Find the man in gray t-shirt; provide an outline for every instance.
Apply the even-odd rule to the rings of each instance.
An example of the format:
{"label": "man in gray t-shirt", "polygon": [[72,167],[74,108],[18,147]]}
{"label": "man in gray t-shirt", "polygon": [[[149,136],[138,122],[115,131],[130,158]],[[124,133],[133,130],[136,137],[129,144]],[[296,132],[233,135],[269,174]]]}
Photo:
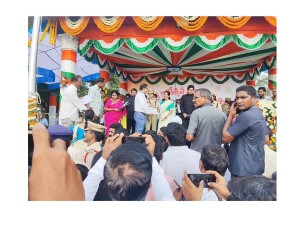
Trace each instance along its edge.
{"label": "man in gray t-shirt", "polygon": [[[264,173],[265,161],[264,144],[268,142],[268,131],[265,120],[260,110],[256,106],[256,91],[254,87],[244,85],[237,88],[236,93],[236,102],[232,104],[229,113],[228,118],[223,129],[222,136],[223,143],[230,143],[228,154],[229,160],[229,167],[232,177],[241,176],[261,175]],[[236,116],[237,108],[241,111],[237,117]],[[236,117],[236,119],[233,123],[233,120]]]}
{"label": "man in gray t-shirt", "polygon": [[187,132],[186,138],[188,141],[192,141],[190,148],[199,152],[200,153],[202,152],[202,148],[206,145],[212,144],[216,144],[221,145],[222,143],[222,130],[227,118],[224,112],[222,112],[218,109],[213,106],[211,102],[212,97],[211,96],[211,92],[207,89],[201,88],[195,91],[193,100],[196,107],[191,116],[189,126]]}

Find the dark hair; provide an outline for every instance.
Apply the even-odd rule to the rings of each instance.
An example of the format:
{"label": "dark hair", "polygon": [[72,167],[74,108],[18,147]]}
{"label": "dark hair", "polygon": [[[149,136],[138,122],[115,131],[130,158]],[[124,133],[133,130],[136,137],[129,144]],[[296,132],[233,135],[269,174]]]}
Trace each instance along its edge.
{"label": "dark hair", "polygon": [[135,88],[133,88],[132,87],[131,92],[133,91],[137,92],[137,89]]}
{"label": "dark hair", "polygon": [[94,119],[95,114],[93,110],[89,109],[87,110],[86,110],[84,115],[85,119],[84,129],[86,129],[88,126],[88,121],[93,121]]}
{"label": "dark hair", "polygon": [[80,79],[82,80],[82,77],[80,75],[76,75],[72,77],[71,80],[72,84],[73,82],[77,82],[79,78]]}
{"label": "dark hair", "polygon": [[110,96],[111,96],[115,93],[118,97],[120,94],[118,91],[114,90],[113,90],[110,92]]}
{"label": "dark hair", "polygon": [[164,137],[168,136],[166,135],[167,127],[161,127],[160,130],[163,134]]}
{"label": "dark hair", "polygon": [[96,194],[93,200],[94,201],[112,201],[112,200],[108,194],[106,188],[105,183],[104,185],[104,180],[101,180]]}
{"label": "dark hair", "polygon": [[89,170],[87,167],[81,164],[76,164],[77,169],[79,170],[82,178],[82,181],[84,181],[88,174]]}
{"label": "dark hair", "polygon": [[262,91],[266,92],[266,88],[264,87],[259,87],[258,90],[264,90]]}
{"label": "dark hair", "polygon": [[104,168],[104,182],[108,193],[112,200],[123,200],[127,201],[132,200],[144,200],[148,191],[150,185],[152,173],[152,157],[145,145],[138,143],[131,142],[120,145],[117,149],[112,152],[108,158]]}
{"label": "dark hair", "polygon": [[191,88],[195,89],[194,88],[194,86],[192,85],[188,85],[187,90]]}
{"label": "dark hair", "polygon": [[231,194],[228,200],[231,201],[275,201],[277,200],[276,191],[276,181],[272,180],[271,179],[261,175],[254,175],[252,176],[240,177],[231,179],[228,184],[228,188]]}
{"label": "dark hair", "polygon": [[212,170],[217,171],[220,175],[224,176],[226,171],[228,167],[228,157],[227,153],[225,149],[219,145],[215,144],[209,144],[211,145],[206,145],[202,148],[201,159],[203,165],[205,170]]}
{"label": "dark hair", "polygon": [[105,80],[102,78],[100,77],[96,79],[96,83],[104,83]]}
{"label": "dark hair", "polygon": [[169,97],[168,98],[170,101],[170,92],[168,91],[164,91],[164,93],[167,93]]}
{"label": "dark hair", "polygon": [[126,97],[130,97],[132,96],[128,93],[124,96]]}
{"label": "dark hair", "polygon": [[90,130],[90,132],[92,132],[95,136],[96,141],[98,142],[102,141],[105,142],[105,136],[104,132],[94,131],[95,130]]}
{"label": "dark hair", "polygon": [[152,130],[149,130],[144,133],[147,134],[151,135],[155,143],[154,157],[155,157],[158,163],[159,163],[162,158],[163,154],[163,153],[168,147],[168,146],[165,140],[162,136],[156,134],[156,132]]}
{"label": "dark hair", "polygon": [[111,124],[109,128],[112,128],[116,130],[119,128],[123,128],[123,127],[121,123],[114,123],[112,124]]}
{"label": "dark hair", "polygon": [[236,90],[236,92],[244,91],[248,93],[247,94],[253,97],[255,96],[256,98],[256,91],[254,87],[246,85],[241,85],[243,86],[239,86]]}
{"label": "dark hair", "polygon": [[212,97],[211,93],[208,89],[204,88],[200,88],[195,91],[196,92],[200,92],[200,96],[203,97],[207,97],[208,100],[212,101]]}
{"label": "dark hair", "polygon": [[114,135],[117,134],[123,133],[124,135],[124,137],[122,139],[122,143],[125,143],[125,136],[129,136],[130,134],[129,130],[122,127],[117,127],[119,128],[115,129],[115,131]]}
{"label": "dark hair", "polygon": [[186,145],[186,131],[184,127],[180,124],[175,122],[172,122],[167,125],[166,134],[167,137],[171,146],[182,146]]}
{"label": "dark hair", "polygon": [[141,84],[140,86],[140,90],[142,90],[148,86],[147,84]]}

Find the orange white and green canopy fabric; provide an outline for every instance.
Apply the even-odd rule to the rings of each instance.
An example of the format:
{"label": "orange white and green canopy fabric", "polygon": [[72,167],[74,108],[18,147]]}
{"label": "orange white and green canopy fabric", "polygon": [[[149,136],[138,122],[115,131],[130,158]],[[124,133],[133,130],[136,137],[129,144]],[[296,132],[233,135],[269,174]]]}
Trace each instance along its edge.
{"label": "orange white and green canopy fabric", "polygon": [[226,82],[230,78],[237,82],[244,82],[246,75],[250,78],[261,71],[263,64],[268,70],[272,67],[276,57],[276,35],[258,34],[252,37],[248,37],[245,35],[236,34],[238,35],[220,35],[211,40],[204,35],[198,36],[187,36],[178,41],[168,38],[148,38],[142,42],[135,38],[116,38],[112,42],[108,43],[102,40],[85,40],[80,45],[80,53],[86,60],[95,62],[101,67],[107,66],[118,74],[135,82],[141,82],[144,78],[150,83],[157,83],[162,79],[167,83],[175,83],[184,84],[190,79],[199,84],[211,79],[218,83]]}
{"label": "orange white and green canopy fabric", "polygon": [[54,30],[51,34],[65,33],[79,38],[79,53],[88,61],[98,65],[102,68],[107,67],[113,72],[136,83],[146,80],[153,85],[161,80],[168,84],[185,84],[191,79],[196,83],[201,84],[210,79],[218,83],[223,83],[230,79],[240,83],[247,79],[251,79],[263,69],[271,69],[276,61],[276,17],[266,16],[255,17],[247,16],[209,16],[175,16],[171,17],[163,16],[130,16],[126,17],[118,16],[104,17],[106,16],[82,17],[50,17]]}

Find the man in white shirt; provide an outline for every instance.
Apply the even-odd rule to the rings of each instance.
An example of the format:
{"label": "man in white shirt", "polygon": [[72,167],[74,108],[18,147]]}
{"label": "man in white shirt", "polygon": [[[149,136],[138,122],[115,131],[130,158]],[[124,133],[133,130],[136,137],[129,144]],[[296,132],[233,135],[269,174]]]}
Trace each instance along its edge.
{"label": "man in white shirt", "polygon": [[178,184],[182,185],[182,179],[184,175],[184,171],[186,170],[188,174],[200,174],[199,164],[200,166],[200,158],[201,156],[199,152],[192,150],[187,147],[185,139],[186,131],[184,127],[180,124],[175,122],[168,123],[166,134],[167,138],[167,142],[169,145],[168,149],[163,153],[163,158],[160,162],[160,165],[164,171],[166,175],[172,176]]}
{"label": "man in white shirt", "polygon": [[94,199],[99,186],[100,181],[104,180],[109,197],[113,200],[130,200],[139,201],[144,200],[148,191],[151,180],[155,199],[160,200],[175,200],[170,187],[164,175],[163,171],[159,166],[153,154],[154,154],[155,143],[150,135],[145,135],[147,147],[139,143],[132,142],[120,145],[125,134],[121,133],[107,139],[103,151],[102,156],[90,170],[87,177],[83,182],[85,194],[85,200],[90,201]]}
{"label": "man in white shirt", "polygon": [[150,114],[150,109],[147,102],[146,95],[148,91],[148,85],[146,84],[141,84],[140,86],[140,90],[137,94],[135,98],[134,107],[135,107],[134,120],[136,121],[135,132],[138,133],[142,134],[145,128],[146,123],[147,119],[147,114]]}
{"label": "man in white shirt", "polygon": [[[201,173],[206,173],[206,170],[210,170],[217,171],[220,175],[224,177],[226,172],[228,169],[228,156],[226,151],[224,148],[217,144],[211,144],[203,147],[202,150],[200,164],[200,169]],[[203,191],[202,197],[201,201],[218,201],[219,199],[215,192],[211,190],[209,192],[208,188],[204,188]]]}
{"label": "man in white shirt", "polygon": [[[127,167],[127,164],[120,163],[120,159],[114,156],[124,156],[129,150],[131,156],[135,158],[136,154],[142,154],[142,161],[146,167],[141,169],[146,172],[147,176],[151,176],[152,186],[156,200],[175,200],[170,187],[164,175],[163,171],[159,166],[153,154],[154,154],[155,143],[150,135],[145,135],[146,139],[145,141],[148,149],[148,156],[146,153],[145,145],[130,142],[124,150],[125,143],[122,148],[114,149],[122,143],[123,134],[117,134],[113,137],[107,140],[103,150],[102,157],[90,171],[88,176],[83,182],[77,168],[66,151],[66,146],[62,140],[58,139],[53,142],[50,147],[50,139],[49,134],[46,129],[42,124],[38,124],[33,127],[32,133],[35,148],[34,161],[33,159],[32,170],[29,179],[29,186],[28,190],[29,200],[46,200],[50,201],[59,200],[59,201],[93,199],[100,182],[104,177],[104,182],[107,182],[108,175],[112,174],[119,181],[118,175],[122,172],[121,180],[121,188],[125,182],[125,191],[118,189],[118,182],[111,183],[107,184],[109,193],[116,187],[117,192],[112,197],[121,192],[121,197],[124,196],[123,201],[125,197],[132,197],[139,196],[141,201],[146,195],[150,184],[150,178],[140,180],[141,184],[144,188],[135,189],[136,185],[140,185],[138,180],[131,179],[131,183],[135,186],[126,185],[128,175],[132,178],[138,177],[139,173],[131,173],[136,168]],[[134,149],[128,148],[129,144],[139,145],[137,153]],[[133,161],[136,166],[140,169],[143,164]],[[148,165],[152,158],[152,171],[148,173],[150,167]],[[203,186],[197,195],[201,200]],[[117,170],[113,170],[117,164],[121,165]],[[113,156],[108,158],[112,151]],[[190,198],[190,200],[198,200],[195,198]],[[146,174],[143,172],[142,175]]]}
{"label": "man in white shirt", "polygon": [[103,78],[99,78],[96,80],[96,84],[89,88],[88,94],[91,98],[92,100],[93,101],[89,103],[90,110],[91,109],[95,112],[96,116],[100,119],[103,115],[103,106],[102,102],[101,89],[104,85],[104,80]]}
{"label": "man in white shirt", "polygon": [[77,121],[79,117],[79,111],[83,111],[87,110],[87,109],[80,100],[77,93],[77,89],[81,86],[82,82],[82,80],[81,76],[77,75],[71,79],[71,84],[65,90],[62,95],[62,97],[59,114],[59,120],[60,124],[68,128],[73,125],[75,125],[75,121]]}

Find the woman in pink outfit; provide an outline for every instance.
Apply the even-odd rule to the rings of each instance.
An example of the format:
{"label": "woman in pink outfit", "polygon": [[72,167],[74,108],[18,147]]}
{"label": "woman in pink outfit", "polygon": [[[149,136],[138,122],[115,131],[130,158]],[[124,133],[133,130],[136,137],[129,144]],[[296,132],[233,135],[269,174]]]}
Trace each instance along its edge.
{"label": "woman in pink outfit", "polygon": [[122,116],[126,114],[125,106],[122,110],[123,102],[118,98],[119,94],[118,92],[114,90],[115,91],[111,91],[110,96],[111,94],[111,98],[107,100],[104,106],[105,116],[106,135],[108,135],[109,127],[110,129],[111,124],[116,123],[120,123],[120,120]]}

